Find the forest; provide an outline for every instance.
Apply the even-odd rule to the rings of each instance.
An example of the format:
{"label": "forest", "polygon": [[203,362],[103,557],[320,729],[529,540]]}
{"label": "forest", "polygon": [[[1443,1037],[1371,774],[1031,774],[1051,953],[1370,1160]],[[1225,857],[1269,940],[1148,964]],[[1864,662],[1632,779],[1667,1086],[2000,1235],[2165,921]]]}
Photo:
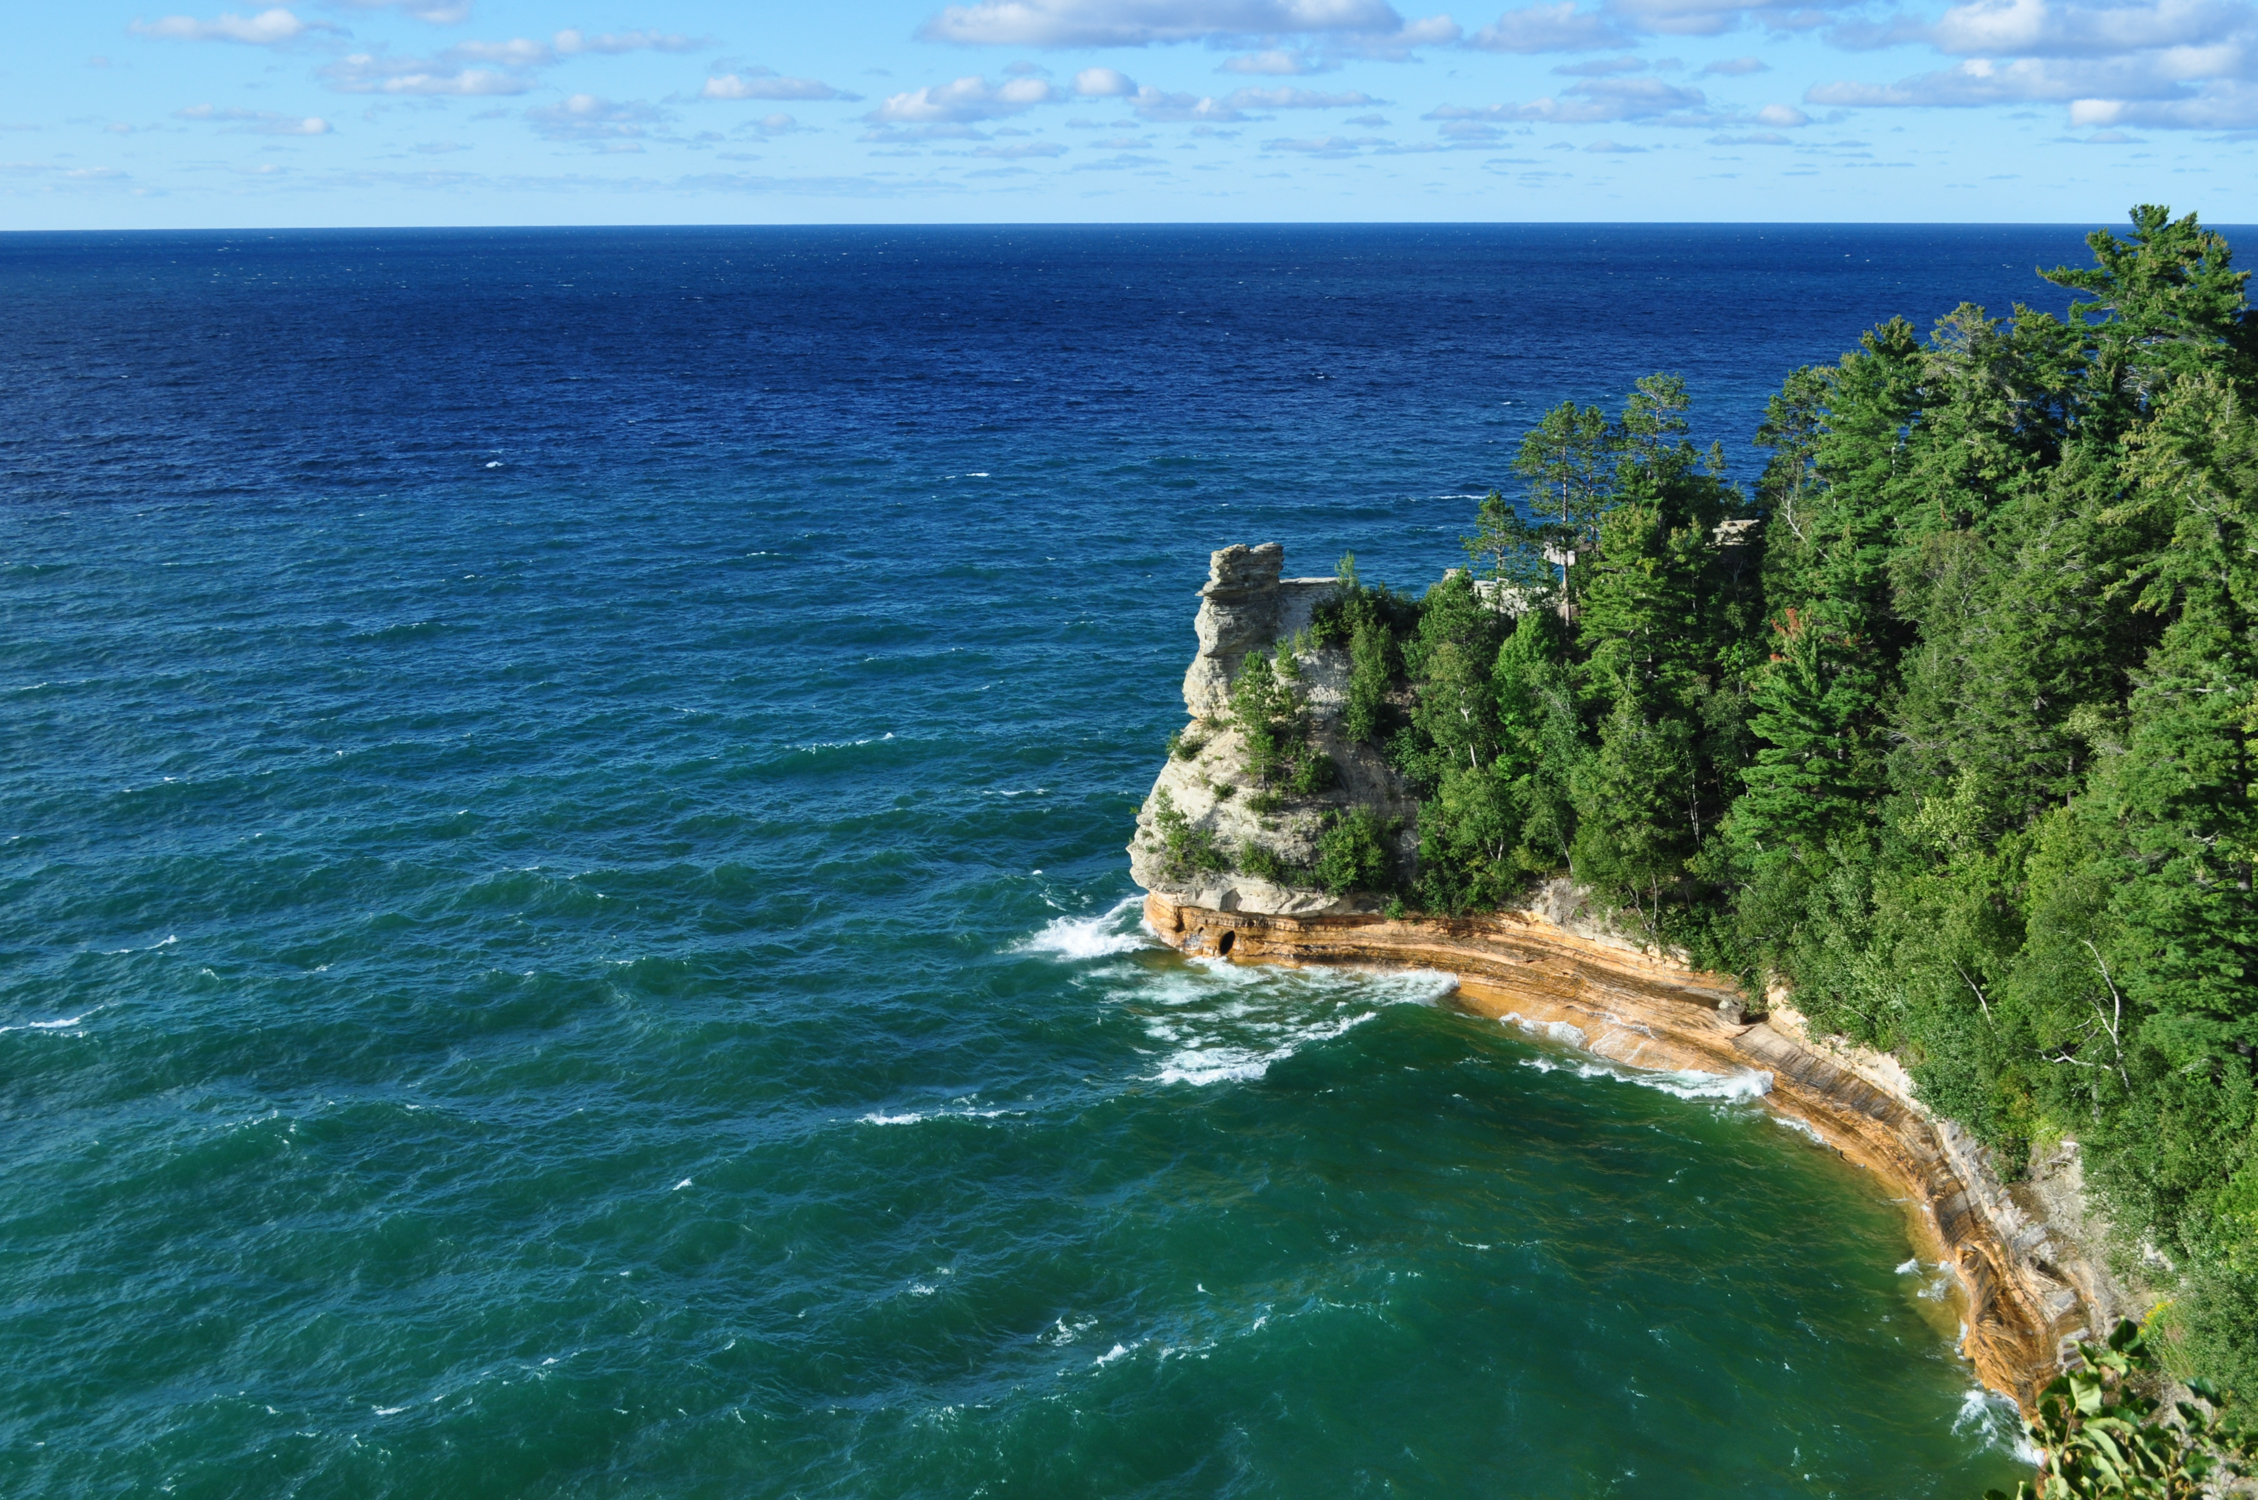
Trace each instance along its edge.
{"label": "forest", "polygon": [[1316,633],[1351,653],[1349,732],[1383,751],[1420,795],[1416,869],[1389,869],[1370,838],[1336,839],[1340,868],[1413,910],[1459,913],[1507,904],[1537,879],[1568,873],[1646,942],[1678,946],[1762,996],[1783,992],[1818,1026],[1900,1054],[1928,1104],[1975,1130],[2010,1172],[2063,1138],[2081,1144],[2088,1182],[2154,1280],[2181,1289],[2164,1328],[2190,1366],[2258,1392],[2258,921],[2252,743],[2258,728],[2258,330],[2225,240],[2190,217],[2141,206],[2124,235],[2092,234],[2093,264],[2040,272],[2073,295],[2066,316],[1961,306],[1924,335],[1900,318],[1874,329],[1836,363],[1790,373],[1754,437],[1768,459],[1752,490],[1729,481],[1723,452],[1692,445],[1684,384],[1660,374],[1640,381],[1617,414],[1565,403],[1529,432],[1514,465],[1525,490],[1484,501],[1463,570],[1414,599],[1359,581],[1351,558]]}

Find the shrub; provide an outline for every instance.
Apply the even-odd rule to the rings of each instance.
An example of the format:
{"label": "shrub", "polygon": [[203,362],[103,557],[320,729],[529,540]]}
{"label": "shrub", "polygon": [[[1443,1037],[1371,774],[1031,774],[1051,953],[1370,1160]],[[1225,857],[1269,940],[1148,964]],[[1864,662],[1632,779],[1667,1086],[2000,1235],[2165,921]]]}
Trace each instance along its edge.
{"label": "shrub", "polygon": [[1171,733],[1167,745],[1168,753],[1172,759],[1187,760],[1195,758],[1206,746],[1206,738],[1199,733],[1196,726],[1189,726]]}
{"label": "shrub", "polygon": [[1298,872],[1274,851],[1252,840],[1248,840],[1242,843],[1238,859],[1238,868],[1245,873],[1274,884],[1286,885],[1295,883],[1292,877]]}
{"label": "shrub", "polygon": [[1294,796],[1313,796],[1331,787],[1337,779],[1337,769],[1330,757],[1319,751],[1307,752],[1294,766],[1287,779],[1287,790]]}
{"label": "shrub", "polygon": [[1169,791],[1164,787],[1155,791],[1153,822],[1160,842],[1165,871],[1170,879],[1181,880],[1196,872],[1228,872],[1232,867],[1232,860],[1210,831],[1193,827],[1188,817],[1177,808]]}
{"label": "shrub", "polygon": [[1392,830],[1370,809],[1358,807],[1338,816],[1318,836],[1318,858],[1314,872],[1318,884],[1330,894],[1341,895],[1353,889],[1386,890],[1392,885],[1393,861],[1387,849],[1387,836]]}

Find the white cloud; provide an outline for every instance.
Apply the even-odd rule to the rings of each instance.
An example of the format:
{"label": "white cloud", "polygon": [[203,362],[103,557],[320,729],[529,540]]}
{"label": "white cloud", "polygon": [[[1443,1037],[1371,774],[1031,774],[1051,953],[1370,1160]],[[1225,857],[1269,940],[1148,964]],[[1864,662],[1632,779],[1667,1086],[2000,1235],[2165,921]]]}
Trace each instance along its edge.
{"label": "white cloud", "polygon": [[2072,106],[2072,124],[2134,124],[2203,129],[2238,129],[2258,126],[2258,111],[2252,110],[2250,53],[2239,47],[2218,48],[2166,48],[2109,58],[1970,58],[1951,68],[1917,75],[1886,85],[1846,81],[1816,86],[1805,93],[1806,102],[1837,107],[1870,108],[1932,107],[1961,108],[2011,104],[2058,103]]}
{"label": "white cloud", "polygon": [[1318,34],[1394,36],[1406,31],[1406,21],[1384,0],[978,0],[972,5],[949,6],[918,29],[920,39],[955,43],[1048,47],[1089,46],[1142,46],[1162,43],[1246,37],[1272,38]]}
{"label": "white cloud", "polygon": [[223,124],[232,129],[259,134],[282,136],[318,136],[332,133],[333,127],[322,117],[298,117],[278,112],[216,107],[209,104],[201,104],[174,111],[174,118]]}
{"label": "white cloud", "polygon": [[226,12],[208,22],[184,15],[167,16],[154,22],[133,21],[128,28],[135,34],[160,39],[191,41],[226,41],[254,45],[273,45],[293,41],[312,31],[336,30],[320,23],[306,23],[285,8],[275,7],[248,17]]}
{"label": "white cloud", "polygon": [[1010,116],[1033,106],[1064,97],[1046,81],[1026,78],[1014,79],[996,87],[983,78],[974,76],[890,96],[865,118],[875,123],[916,125],[961,124]]}
{"label": "white cloud", "polygon": [[2042,57],[2106,57],[2146,50],[2220,44],[2258,30],[2251,6],[2214,0],[2157,0],[2153,3],[2112,6],[2060,5],[2047,0],[1978,0],[1948,9],[1929,34],[1939,50],[1956,55]]}
{"label": "white cloud", "polygon": [[1067,147],[1053,142],[1015,142],[1008,144],[984,144],[963,152],[944,152],[936,154],[951,155],[966,155],[971,157],[1011,161],[1055,157],[1065,154]]}
{"label": "white cloud", "polygon": [[1881,84],[1845,80],[1807,90],[1806,102],[1852,108],[1965,108],[2012,104],[2067,104],[2073,125],[2129,124],[2182,129],[2258,130],[2258,11],[2243,0],[2137,0],[2133,3],[2088,5],[2047,0],[1968,0],[1917,33],[1937,50],[1963,59],[1958,65]]}
{"label": "white cloud", "polygon": [[419,96],[502,96],[526,93],[533,82],[521,73],[492,68],[458,68],[435,60],[393,57],[357,52],[324,66],[316,74],[333,90],[344,93]]}
{"label": "white cloud", "polygon": [[2246,131],[2258,128],[2258,88],[2243,80],[2222,80],[2211,83],[2195,96],[2155,100],[2079,99],[2070,105],[2070,118],[2075,125],[2126,125],[2162,128]]}
{"label": "white cloud", "polygon": [[1592,59],[1580,62],[1557,65],[1550,70],[1555,75],[1585,77],[1599,77],[1647,70],[1649,65],[1645,60],[1632,56],[1621,56],[1612,58]]}
{"label": "white cloud", "polygon": [[1230,56],[1220,65],[1219,71],[1236,74],[1262,76],[1298,76],[1333,70],[1338,64],[1321,58],[1307,49],[1293,50],[1274,48],[1261,51]]}
{"label": "white cloud", "polygon": [[648,134],[648,128],[669,118],[665,111],[639,101],[611,101],[580,92],[555,105],[532,108],[525,113],[537,133],[550,140],[574,142],[613,142],[640,139]]}
{"label": "white cloud", "polygon": [[765,68],[753,68],[741,73],[725,74],[707,79],[700,92],[700,97],[712,100],[849,100],[858,100],[861,96],[845,92],[813,79],[782,77]]}
{"label": "white cloud", "polygon": [[1484,50],[1524,54],[1617,49],[1629,44],[1632,38],[1615,22],[1595,12],[1579,10],[1573,0],[1560,0],[1555,4],[1533,4],[1503,13],[1497,20],[1466,37],[1467,45]]}
{"label": "white cloud", "polygon": [[1346,138],[1338,136],[1330,136],[1319,139],[1277,139],[1263,143],[1263,150],[1275,152],[1291,152],[1324,159],[1338,159],[1358,154],[1362,148],[1370,146],[1385,146],[1391,144],[1383,138],[1371,137]]}
{"label": "white cloud", "polygon": [[1079,96],[1087,98],[1122,97],[1133,95],[1137,89],[1135,82],[1119,71],[1105,67],[1091,67],[1078,72],[1073,81],[1074,92]]}
{"label": "white cloud", "polygon": [[1557,98],[1541,98],[1525,104],[1495,105],[1477,109],[1443,105],[1425,118],[1447,121],[1537,121],[1566,124],[1667,120],[1673,116],[1686,116],[1685,123],[1717,123],[1700,88],[1672,86],[1655,79],[1602,78],[1586,80],[1570,87]]}
{"label": "white cloud", "polygon": [[1349,108],[1385,105],[1391,102],[1356,91],[1333,93],[1290,87],[1261,88],[1243,87],[1232,92],[1225,100],[1226,105],[1240,109]]}
{"label": "white cloud", "polygon": [[470,41],[448,48],[441,56],[450,61],[488,62],[515,68],[529,68],[545,66],[556,61],[556,55],[549,45],[535,40],[519,38],[498,42]]}
{"label": "white cloud", "polygon": [[1769,71],[1769,65],[1752,55],[1707,64],[1699,71],[1705,75],[1732,76],[1744,76]]}
{"label": "white cloud", "polygon": [[470,0],[327,0],[332,7],[341,5],[360,10],[379,10],[394,9],[429,23],[443,25],[460,24],[468,19],[471,9]]}
{"label": "white cloud", "polygon": [[[568,28],[545,41],[522,37],[494,41],[468,40],[448,47],[427,58],[393,56],[384,52],[357,52],[323,66],[316,75],[338,92],[436,96],[500,96],[527,93],[533,86],[532,74],[577,54],[615,55],[644,50],[680,52],[704,45],[702,39],[646,30],[592,35]],[[713,95],[708,97],[808,98],[853,96],[834,94],[784,93]]]}
{"label": "white cloud", "polygon": [[1168,93],[1148,85],[1140,88],[1130,102],[1130,107],[1139,118],[1150,123],[1225,123],[1243,120],[1245,116],[1229,103],[1209,97],[1180,92]]}
{"label": "white cloud", "polygon": [[675,53],[694,51],[712,45],[712,39],[644,30],[589,36],[573,28],[556,32],[553,42],[556,52],[565,55],[588,53],[615,55],[641,50]]}

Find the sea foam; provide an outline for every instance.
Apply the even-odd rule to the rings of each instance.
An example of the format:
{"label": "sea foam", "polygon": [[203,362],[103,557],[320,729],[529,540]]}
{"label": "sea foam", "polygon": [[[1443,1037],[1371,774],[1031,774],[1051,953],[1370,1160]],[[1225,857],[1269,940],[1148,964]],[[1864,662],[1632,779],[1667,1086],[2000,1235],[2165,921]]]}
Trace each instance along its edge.
{"label": "sea foam", "polygon": [[1069,961],[1089,960],[1152,946],[1154,941],[1132,914],[1141,911],[1141,897],[1128,896],[1104,913],[1093,916],[1061,916],[1046,924],[1041,930],[1015,944],[1010,951],[1047,954]]}

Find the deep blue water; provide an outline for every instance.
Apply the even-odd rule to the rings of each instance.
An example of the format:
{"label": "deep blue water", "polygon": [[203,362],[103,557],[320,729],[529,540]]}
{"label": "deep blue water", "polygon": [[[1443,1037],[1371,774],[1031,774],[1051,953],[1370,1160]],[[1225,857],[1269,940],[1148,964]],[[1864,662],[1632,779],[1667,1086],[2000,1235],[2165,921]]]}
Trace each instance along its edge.
{"label": "deep blue water", "polygon": [[1533,414],[1564,396],[1613,404],[1637,374],[1677,370],[1739,469],[1765,393],[1893,312],[1925,325],[1960,300],[2063,306],[2030,268],[2084,257],[2075,228],[1504,228],[499,231],[0,236],[0,1349],[0,1493],[49,1496],[1970,1496],[2016,1472],[1880,1189],[1741,1101],[1584,1069],[1455,1010],[1432,978],[1278,973],[1187,964],[1136,933],[1122,843],[1172,727],[1208,550],[1276,538],[1302,573],[1355,549],[1367,575],[1417,587],[1440,572]]}

